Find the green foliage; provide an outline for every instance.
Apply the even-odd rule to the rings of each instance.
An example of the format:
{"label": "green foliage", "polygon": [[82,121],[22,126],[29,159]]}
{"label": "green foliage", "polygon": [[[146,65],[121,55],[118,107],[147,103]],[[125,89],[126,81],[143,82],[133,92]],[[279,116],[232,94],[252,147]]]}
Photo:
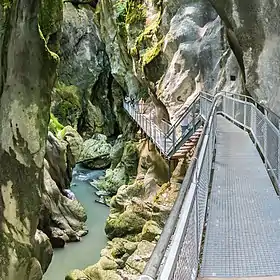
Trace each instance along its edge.
{"label": "green foliage", "polygon": [[56,135],[63,129],[64,129],[64,127],[52,113],[50,114],[49,131],[50,131]]}
{"label": "green foliage", "polygon": [[3,0],[2,5],[2,6],[4,10],[5,11],[11,8],[12,4],[12,1],[8,0]]}
{"label": "green foliage", "polygon": [[68,86],[63,83],[59,82],[58,82],[54,90],[53,97],[54,102],[55,100],[55,105],[52,109],[52,111],[58,119],[63,125],[71,125],[73,126],[77,116],[81,110],[81,100],[79,90],[76,86],[72,85]]}
{"label": "green foliage", "polygon": [[127,4],[128,0],[121,0],[117,1],[114,5],[114,9],[117,15],[117,22],[120,23],[124,23],[126,19],[127,11]]}

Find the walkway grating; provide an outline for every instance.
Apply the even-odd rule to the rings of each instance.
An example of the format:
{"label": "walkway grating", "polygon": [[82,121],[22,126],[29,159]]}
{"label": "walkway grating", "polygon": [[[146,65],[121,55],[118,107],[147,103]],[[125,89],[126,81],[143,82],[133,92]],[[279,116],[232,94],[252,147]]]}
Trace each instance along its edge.
{"label": "walkway grating", "polygon": [[209,206],[204,249],[200,274],[201,278],[211,278],[222,277],[226,278],[239,277],[260,277],[280,275],[280,203],[264,165],[248,134],[224,118],[219,115],[217,126],[217,147],[215,165],[211,194],[209,200]]}

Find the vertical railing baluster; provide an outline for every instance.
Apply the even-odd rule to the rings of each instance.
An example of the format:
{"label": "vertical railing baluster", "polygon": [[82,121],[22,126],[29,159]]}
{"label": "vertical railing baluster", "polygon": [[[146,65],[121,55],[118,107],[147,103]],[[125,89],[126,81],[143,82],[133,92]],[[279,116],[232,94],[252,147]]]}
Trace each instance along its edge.
{"label": "vertical railing baluster", "polygon": [[247,124],[246,126],[247,116],[247,97],[245,97],[245,103],[243,104],[244,108],[244,129],[245,131]]}
{"label": "vertical railing baluster", "polygon": [[278,176],[277,179],[278,177],[277,187],[278,185],[278,190],[279,192],[280,182],[280,120],[278,120],[278,163],[277,168],[278,168],[277,172]]}
{"label": "vertical railing baluster", "polygon": [[175,151],[175,147],[176,135],[176,131],[174,126],[172,136],[172,147],[174,153]]}
{"label": "vertical railing baluster", "polygon": [[263,135],[264,139],[264,158],[266,169],[268,166],[267,158],[268,142],[267,140],[268,138],[267,120],[267,112],[265,109],[264,115],[265,113],[264,124],[264,131]]}
{"label": "vertical railing baluster", "polygon": [[253,134],[253,142],[256,146],[257,142],[257,139],[256,141],[257,136],[256,125],[256,110],[254,105],[252,103],[251,106],[251,130]]}

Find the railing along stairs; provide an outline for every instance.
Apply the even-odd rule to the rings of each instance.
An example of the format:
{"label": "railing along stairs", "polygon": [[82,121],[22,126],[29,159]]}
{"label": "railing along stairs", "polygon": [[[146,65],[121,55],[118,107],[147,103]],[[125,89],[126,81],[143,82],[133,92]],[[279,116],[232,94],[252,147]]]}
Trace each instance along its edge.
{"label": "railing along stairs", "polygon": [[[176,200],[159,240],[146,267],[140,279],[145,280],[194,280],[198,276],[207,205],[208,196],[214,157],[217,115],[221,115],[248,132],[252,140],[259,152],[274,184],[277,189],[280,184],[280,118],[267,108],[259,104],[252,97],[231,93],[221,92],[213,96],[202,91],[185,113],[174,125],[169,127],[165,132],[157,126],[153,120],[147,115],[140,113],[132,104],[124,103],[124,107],[131,116],[152,140],[167,158],[171,158],[203,123],[203,130]],[[191,124],[185,133],[180,132],[180,128],[183,118],[191,115]]]}
{"label": "railing along stairs", "polygon": [[160,127],[152,117],[151,112],[147,114],[145,112],[147,108],[147,104],[141,104],[137,103],[133,104],[128,102],[124,102],[124,108],[137,123],[146,134],[154,143],[163,155],[168,159],[184,157],[187,152],[194,148],[202,131],[202,126],[206,119],[206,115],[209,104],[208,100],[212,100],[214,97],[207,93],[203,93],[198,96],[191,104],[180,118],[172,125],[169,124],[161,120]]}

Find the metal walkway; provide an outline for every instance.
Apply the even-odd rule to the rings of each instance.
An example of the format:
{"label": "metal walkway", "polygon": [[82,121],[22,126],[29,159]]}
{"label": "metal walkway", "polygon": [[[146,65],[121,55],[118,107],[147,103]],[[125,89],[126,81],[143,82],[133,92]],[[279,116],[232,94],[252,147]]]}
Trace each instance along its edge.
{"label": "metal walkway", "polygon": [[249,277],[272,276],[280,275],[280,202],[263,163],[257,150],[246,132],[219,115],[217,122],[216,155],[212,187],[209,202],[209,212],[208,216],[200,277]]}
{"label": "metal walkway", "polygon": [[[251,98],[246,96],[230,93],[220,92],[214,97],[202,92],[184,116],[193,116],[193,125],[188,134],[177,137],[182,119],[173,126],[168,127],[167,131],[162,130],[153,122],[126,105],[125,109],[154,142],[162,153],[169,159],[181,148],[194,131],[194,124],[204,124],[203,130],[177,198],[155,249],[140,278],[142,280],[191,280],[200,279],[280,276],[280,202],[274,187],[279,191],[280,181],[280,118]],[[196,112],[199,105],[199,113]]]}

